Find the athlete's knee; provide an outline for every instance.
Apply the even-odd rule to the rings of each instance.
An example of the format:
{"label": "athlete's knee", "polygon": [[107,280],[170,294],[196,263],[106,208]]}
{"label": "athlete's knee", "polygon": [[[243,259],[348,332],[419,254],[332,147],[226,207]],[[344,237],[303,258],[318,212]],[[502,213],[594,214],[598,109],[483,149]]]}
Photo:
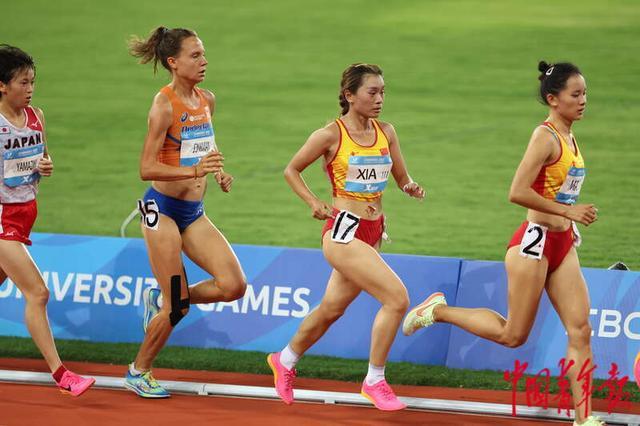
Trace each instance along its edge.
{"label": "athlete's knee", "polygon": [[325,303],[323,304],[321,303],[318,309],[318,312],[324,322],[331,324],[338,320],[344,314],[346,307],[341,306],[334,304]]}
{"label": "athlete's knee", "polygon": [[499,344],[500,343],[505,346],[511,348],[516,348],[522,346],[527,341],[529,334],[527,331],[508,331],[503,334],[499,340]]}
{"label": "athlete's knee", "polygon": [[30,303],[41,305],[47,305],[50,295],[50,293],[46,286],[42,285],[23,293],[26,301]]}
{"label": "athlete's knee", "polygon": [[224,302],[228,302],[236,300],[242,298],[245,294],[247,288],[247,284],[246,280],[242,277],[230,281],[226,281],[224,285],[221,286],[223,298],[222,301]]}
{"label": "athlete's knee", "polygon": [[567,328],[567,333],[570,345],[582,346],[589,345],[591,338],[592,330],[591,326],[589,322],[585,322],[578,325],[572,326]]}
{"label": "athlete's knee", "polygon": [[185,286],[187,293],[187,298],[181,298],[182,280],[181,275],[175,275],[171,277],[170,286],[170,306],[169,321],[171,326],[175,327],[189,311],[190,300],[188,287],[185,282]]}
{"label": "athlete's knee", "polygon": [[383,301],[383,306],[399,314],[404,315],[408,309],[410,305],[410,300],[406,290],[403,287],[402,291],[398,291],[397,293],[390,296],[387,300]]}

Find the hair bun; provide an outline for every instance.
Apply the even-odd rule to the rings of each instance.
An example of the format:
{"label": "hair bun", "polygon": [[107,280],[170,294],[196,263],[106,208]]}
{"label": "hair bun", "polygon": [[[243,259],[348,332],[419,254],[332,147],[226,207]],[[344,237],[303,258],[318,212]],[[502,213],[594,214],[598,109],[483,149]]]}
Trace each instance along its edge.
{"label": "hair bun", "polygon": [[545,61],[543,60],[538,63],[538,70],[542,73],[544,73],[552,66]]}

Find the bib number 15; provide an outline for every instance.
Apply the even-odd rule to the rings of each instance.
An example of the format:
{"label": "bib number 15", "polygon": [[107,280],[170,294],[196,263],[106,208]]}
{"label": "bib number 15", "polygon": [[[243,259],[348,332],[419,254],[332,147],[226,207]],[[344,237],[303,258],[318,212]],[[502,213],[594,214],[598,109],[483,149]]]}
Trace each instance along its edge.
{"label": "bib number 15", "polygon": [[137,202],[139,211],[141,215],[142,222],[146,228],[154,230],[158,230],[159,218],[159,209],[157,204],[155,200],[151,200],[145,201],[140,198]]}

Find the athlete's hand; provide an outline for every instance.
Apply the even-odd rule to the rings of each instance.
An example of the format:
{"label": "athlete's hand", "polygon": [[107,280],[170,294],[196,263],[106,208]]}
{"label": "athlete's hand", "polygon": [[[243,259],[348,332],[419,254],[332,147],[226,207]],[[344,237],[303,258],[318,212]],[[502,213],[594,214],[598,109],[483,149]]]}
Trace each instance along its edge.
{"label": "athlete's hand", "polygon": [[566,217],[574,222],[578,222],[586,226],[588,226],[597,220],[597,208],[592,204],[577,204],[569,207],[567,211]]}
{"label": "athlete's hand", "polygon": [[312,217],[313,217],[319,220],[325,220],[334,217],[333,210],[331,206],[324,202],[320,200],[316,200],[310,204],[312,212]]}
{"label": "athlete's hand", "polygon": [[416,198],[420,200],[424,199],[425,195],[426,195],[425,191],[418,183],[414,182],[410,182],[405,185],[404,185],[402,189],[404,193],[411,197]]}
{"label": "athlete's hand", "polygon": [[222,191],[226,193],[227,193],[231,190],[231,186],[234,179],[233,176],[221,170],[220,172],[214,174],[217,183],[219,184]]}
{"label": "athlete's hand", "polygon": [[53,169],[53,163],[50,157],[42,157],[39,161],[36,167],[36,169],[39,173],[41,176],[45,176],[48,177],[52,175]]}
{"label": "athlete's hand", "polygon": [[212,151],[202,157],[199,163],[195,166],[196,172],[197,177],[202,177],[210,173],[215,173],[220,172],[222,168],[224,163],[224,158],[221,152],[216,151]]}

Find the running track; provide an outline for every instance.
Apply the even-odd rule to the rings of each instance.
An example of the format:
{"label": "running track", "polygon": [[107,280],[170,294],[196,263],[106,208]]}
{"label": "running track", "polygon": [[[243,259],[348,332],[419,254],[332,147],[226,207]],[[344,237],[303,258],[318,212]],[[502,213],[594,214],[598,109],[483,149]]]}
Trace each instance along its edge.
{"label": "running track", "polygon": [[[560,422],[434,412],[405,410],[393,413],[385,413],[369,407],[357,406],[299,403],[289,406],[275,400],[183,395],[175,395],[165,400],[145,400],[126,390],[91,389],[83,396],[76,398],[61,393],[51,386],[0,383],[0,426],[37,425],[91,426],[140,424],[181,426],[214,425],[311,425],[499,425],[519,425],[571,424],[567,422]],[[172,380],[259,386],[272,386],[272,376],[245,374],[154,369],[155,376],[162,380]],[[432,398],[502,403],[510,403],[511,394],[507,392],[407,386],[393,386],[399,395]],[[296,388],[358,393],[359,384],[313,379],[297,379]],[[81,374],[108,376],[120,376],[126,371],[124,366],[68,362],[66,366]],[[48,371],[42,360],[0,359],[0,369],[35,371]],[[597,400],[596,409],[606,411],[606,406]],[[634,404],[629,412],[640,412],[640,404]]]}

